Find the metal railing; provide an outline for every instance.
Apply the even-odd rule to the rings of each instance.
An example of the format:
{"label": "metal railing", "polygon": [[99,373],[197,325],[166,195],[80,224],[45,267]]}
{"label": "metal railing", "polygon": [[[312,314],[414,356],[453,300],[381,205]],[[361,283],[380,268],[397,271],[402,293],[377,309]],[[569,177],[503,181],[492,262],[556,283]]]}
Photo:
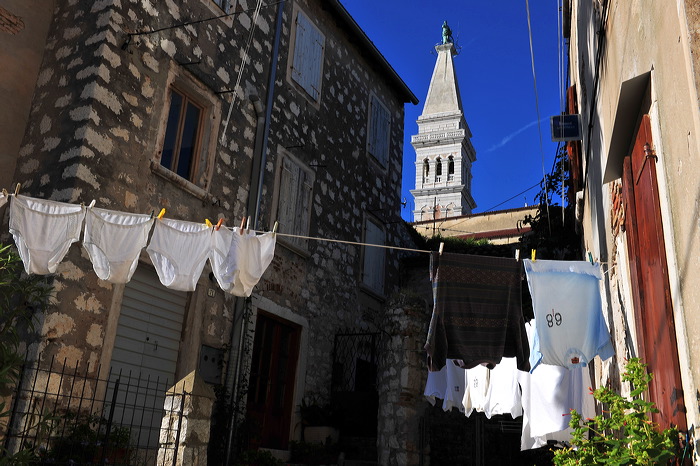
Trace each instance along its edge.
{"label": "metal railing", "polygon": [[3,432],[5,451],[13,454],[23,450],[31,452],[32,464],[117,465],[176,465],[185,398],[190,394],[172,392],[170,380],[151,379],[149,375],[108,371],[104,378],[100,377],[100,369],[81,368],[52,360],[47,367],[41,367],[35,362],[26,362],[20,372],[19,382],[13,396],[7,429]]}

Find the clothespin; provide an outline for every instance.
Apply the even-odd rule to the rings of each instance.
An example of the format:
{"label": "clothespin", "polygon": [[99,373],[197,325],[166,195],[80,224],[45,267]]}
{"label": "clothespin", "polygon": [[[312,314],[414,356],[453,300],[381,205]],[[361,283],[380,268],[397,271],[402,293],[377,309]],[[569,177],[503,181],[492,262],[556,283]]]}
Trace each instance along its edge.
{"label": "clothespin", "polygon": [[439,246],[439,255],[442,255],[444,248],[444,242],[441,242]]}
{"label": "clothespin", "polygon": [[213,225],[209,219],[207,218],[205,218],[205,223],[207,227],[212,228],[213,226]]}
{"label": "clothespin", "polygon": [[14,194],[16,196],[18,195],[20,187],[21,186],[20,183],[17,183]]}
{"label": "clothespin", "polygon": [[240,227],[239,230],[240,235],[243,235],[244,231],[245,224],[246,218],[245,216],[244,216],[241,221]]}
{"label": "clothespin", "polygon": [[532,262],[535,262],[536,260],[536,249],[532,249],[531,252],[531,258]]}
{"label": "clothespin", "polygon": [[215,226],[215,230],[218,231],[220,228],[222,224],[224,219],[222,218],[221,217]]}
{"label": "clothespin", "polygon": [[164,208],[162,208],[157,217],[158,219],[162,219],[162,218],[164,215],[166,211],[166,209]]}
{"label": "clothespin", "polygon": [[272,230],[273,234],[276,233],[278,226],[278,221],[275,221],[274,226],[273,224],[273,228]]}

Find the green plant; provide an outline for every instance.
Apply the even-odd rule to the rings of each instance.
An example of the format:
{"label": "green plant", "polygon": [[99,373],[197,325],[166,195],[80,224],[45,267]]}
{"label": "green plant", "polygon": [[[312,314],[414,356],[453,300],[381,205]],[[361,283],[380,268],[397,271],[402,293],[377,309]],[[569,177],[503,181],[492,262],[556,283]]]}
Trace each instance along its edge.
{"label": "green plant", "polygon": [[591,419],[583,420],[579,413],[572,411],[570,425],[573,430],[571,446],[554,452],[554,463],[558,465],[591,465],[602,464],[619,465],[636,464],[640,465],[667,464],[671,459],[678,458],[680,448],[678,430],[674,427],[662,430],[648,418],[651,413],[658,412],[653,402],[643,400],[643,395],[653,377],[646,370],[646,366],[637,358],[632,358],[627,362],[625,371],[622,375],[622,380],[630,382],[632,389],[629,397],[624,397],[608,388],[600,388],[592,392],[594,397],[603,404],[604,412]]}
{"label": "green plant", "polygon": [[337,426],[338,422],[338,414],[336,409],[329,403],[322,403],[318,396],[308,395],[302,399],[302,401],[299,407],[299,412],[302,424],[303,427],[316,426]]}
{"label": "green plant", "polygon": [[[44,310],[49,298],[51,289],[42,277],[24,275],[22,261],[9,246],[0,244],[0,431],[7,432],[10,409],[7,402],[18,382],[20,368],[24,362],[26,352],[22,347],[23,341],[29,340],[29,336],[35,331],[36,315]],[[21,451],[11,453],[5,449],[3,442],[0,446],[0,465],[28,464],[40,452],[32,445],[28,445]],[[49,426],[49,418],[44,414],[37,423],[29,427],[40,433],[47,431]]]}
{"label": "green plant", "polygon": [[247,450],[242,453],[234,465],[237,466],[280,466],[284,464],[282,461],[274,457],[269,451],[263,450]]}

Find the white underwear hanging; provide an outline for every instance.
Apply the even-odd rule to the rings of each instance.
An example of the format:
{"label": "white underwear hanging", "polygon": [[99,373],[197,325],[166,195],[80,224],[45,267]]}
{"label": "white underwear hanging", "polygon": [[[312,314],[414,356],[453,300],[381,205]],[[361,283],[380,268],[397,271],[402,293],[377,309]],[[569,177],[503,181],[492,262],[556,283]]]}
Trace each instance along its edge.
{"label": "white underwear hanging", "polygon": [[234,235],[239,236],[237,227],[232,230],[223,226],[219,230],[213,229],[211,239],[211,249],[209,255],[209,259],[213,274],[222,290],[228,292],[233,288],[232,275],[227,266],[227,259],[231,247],[231,243]]}
{"label": "white underwear hanging", "polygon": [[151,215],[125,213],[96,208],[87,208],[83,244],[91,260],[96,274],[101,279],[114,283],[127,283],[131,278],[137,266],[140,252],[147,244],[148,236],[154,220]]}
{"label": "white underwear hanging", "polygon": [[204,267],[211,248],[211,228],[201,223],[182,221],[162,218],[156,222],[151,240],[147,248],[148,253],[155,267],[161,283],[168,288],[184,291],[193,291]]}
{"label": "white underwear hanging", "polygon": [[233,286],[230,292],[236,296],[247,297],[251,295],[252,291],[273,259],[276,240],[276,235],[271,232],[259,235],[253,232],[242,235],[234,233],[227,261],[227,270],[229,271]]}
{"label": "white underwear hanging", "polygon": [[46,200],[42,200],[18,195],[14,195],[10,208],[9,230],[13,237],[27,273],[42,274],[54,273],[58,265],[68,252],[70,245],[79,239],[85,212],[85,206]]}

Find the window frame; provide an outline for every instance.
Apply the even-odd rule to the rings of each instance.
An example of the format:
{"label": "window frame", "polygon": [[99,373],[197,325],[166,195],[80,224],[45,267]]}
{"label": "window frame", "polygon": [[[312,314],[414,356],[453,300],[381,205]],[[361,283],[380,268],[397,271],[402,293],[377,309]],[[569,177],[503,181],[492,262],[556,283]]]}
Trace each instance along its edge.
{"label": "window frame", "polygon": [[[375,93],[371,93],[369,99],[368,110],[367,133],[366,150],[379,165],[385,169],[388,168],[391,150],[391,142],[392,116],[390,110],[384,103]],[[385,132],[384,142],[379,141],[383,135],[379,132],[380,124],[375,121],[375,108],[379,108],[379,112],[384,113],[386,117]],[[379,152],[374,148],[378,146],[380,147]]]}
{"label": "window frame", "polygon": [[[382,297],[385,295],[386,277],[386,248],[367,246],[363,246],[362,255],[361,277],[360,281],[362,288],[375,295]],[[370,244],[377,244],[386,245],[387,234],[386,225],[377,218],[369,214],[365,214],[363,225],[363,243]],[[374,225],[381,234],[382,238],[381,243],[374,242],[374,238],[369,234],[368,224]],[[368,282],[374,274],[368,274],[367,270],[380,270],[377,274],[376,278],[380,283]],[[378,268],[375,260],[370,263],[367,262],[374,257],[379,258],[380,263]]]}
{"label": "window frame", "polygon": [[[295,5],[293,12],[293,30],[291,34],[290,46],[288,56],[287,79],[291,83],[312,103],[316,105],[320,104],[323,82],[323,73],[325,57],[326,39],[325,35],[312,19],[310,15],[306,14],[302,9]],[[309,47],[308,42],[302,42],[303,35],[300,37],[300,29],[305,32],[304,25],[299,25],[301,16],[306,25],[310,26],[309,33],[309,42],[315,37],[321,38],[317,41],[320,45],[318,49]],[[307,74],[311,68],[309,65],[313,63],[314,58],[318,58],[318,70],[314,71],[317,75],[317,81],[315,85],[309,82],[310,90],[305,86],[304,77],[311,79]],[[316,57],[310,59],[308,54],[304,56],[302,50],[298,48],[303,46],[307,44],[306,52],[313,52]],[[297,58],[305,60],[297,64]],[[308,60],[312,60],[309,64]]]}
{"label": "window frame", "polygon": [[[278,222],[278,232],[299,235],[308,236],[313,212],[313,196],[315,181],[315,172],[297,157],[296,157],[279,145],[276,165],[274,191],[271,215],[273,222]],[[285,165],[286,161],[298,167],[299,172],[304,174],[303,184],[308,187],[305,202],[298,194],[305,189],[298,182],[295,195],[303,202],[301,206],[295,205],[292,211],[287,216],[301,221],[295,223],[291,232],[287,228],[289,224],[280,210],[285,204],[280,200],[283,196],[285,200],[290,198],[289,190],[285,186]],[[282,236],[278,237],[278,243],[290,250],[302,256],[309,256],[308,240],[299,238],[292,238]],[[303,210],[306,202],[305,218],[300,216],[296,209]]]}
{"label": "window frame", "polygon": [[[154,144],[151,170],[156,174],[167,180],[176,181],[178,185],[197,197],[204,199],[208,196],[208,191],[214,171],[216,148],[221,116],[221,102],[211,90],[175,63],[171,61],[167,81],[163,90],[162,99],[163,103],[158,122],[159,128],[157,137]],[[188,178],[182,177],[177,172],[177,163],[174,170],[161,164],[172,101],[172,91],[182,96],[199,108],[200,112],[196,135],[197,139],[195,152],[192,158]]]}

